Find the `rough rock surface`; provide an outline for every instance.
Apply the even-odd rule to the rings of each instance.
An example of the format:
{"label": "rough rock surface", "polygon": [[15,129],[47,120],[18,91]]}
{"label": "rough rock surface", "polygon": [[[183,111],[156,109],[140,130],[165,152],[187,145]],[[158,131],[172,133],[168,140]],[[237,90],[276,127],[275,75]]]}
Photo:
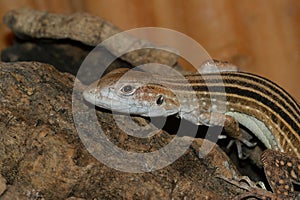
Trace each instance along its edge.
{"label": "rough rock surface", "polygon": [[[87,45],[96,46],[105,40],[114,35],[121,32],[121,30],[109,22],[99,17],[93,16],[86,13],[77,13],[69,15],[57,14],[50,13],[28,9],[19,9],[8,12],[4,17],[4,23],[16,34],[20,37],[28,37],[43,39],[47,38],[56,39],[69,39],[80,42]],[[173,66],[177,61],[177,55],[168,52],[166,48],[160,47],[166,50],[161,50],[154,47],[159,47],[153,44],[148,41],[139,39],[127,34],[123,34],[119,37],[115,37],[104,45],[109,51],[118,57],[125,52],[126,54],[122,55],[121,58],[135,66],[147,63],[158,63]],[[137,48],[144,48],[140,50],[133,50]]]}
{"label": "rough rock surface", "polygon": [[[190,147],[183,156],[167,167],[156,171],[145,173],[125,173],[108,167],[97,160],[87,151],[79,138],[75,128],[72,113],[72,92],[74,77],[66,73],[60,73],[51,65],[32,62],[15,63],[0,63],[0,169],[0,173],[7,182],[5,191],[1,194],[0,199],[72,199],[76,198],[91,199],[227,199],[241,191],[237,188],[215,177],[220,174],[231,179],[231,174],[234,169],[227,157],[216,147],[203,159],[198,158],[198,150],[202,143],[202,139],[195,139]],[[123,149],[141,152],[154,151],[169,143],[172,138],[177,137],[162,131],[151,137],[144,139],[129,136],[117,127],[111,114],[98,109],[97,113],[99,124],[110,140]],[[82,98],[79,91],[75,91],[75,98]],[[144,122],[143,118],[139,117],[137,121]],[[5,181],[0,180],[0,189]],[[81,107],[88,107],[88,104],[82,104]],[[181,138],[186,141],[186,136]]]}
{"label": "rough rock surface", "polygon": [[[45,41],[41,40],[26,40],[16,39],[13,45],[5,49],[1,53],[1,60],[5,62],[30,61],[36,61],[50,64],[56,67],[59,71],[66,72],[76,75],[80,67],[84,60],[94,48],[77,42],[66,40],[50,40]],[[124,67],[127,68],[132,68],[132,65],[114,56],[104,48],[100,48],[94,54],[92,65],[95,66],[95,71],[104,71],[108,72],[116,68]],[[99,79],[98,75],[91,70],[87,70],[84,72],[86,76],[82,77],[81,81],[86,84],[89,84]],[[108,60],[113,60],[113,63],[108,64]]]}

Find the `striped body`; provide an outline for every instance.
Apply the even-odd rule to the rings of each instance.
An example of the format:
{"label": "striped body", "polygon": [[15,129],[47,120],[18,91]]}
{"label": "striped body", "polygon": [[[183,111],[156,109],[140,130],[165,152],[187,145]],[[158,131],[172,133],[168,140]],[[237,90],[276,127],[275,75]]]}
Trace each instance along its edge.
{"label": "striped body", "polygon": [[[253,132],[269,149],[278,149],[283,152],[287,152],[299,158],[300,138],[300,108],[296,101],[287,93],[281,88],[272,82],[261,77],[251,74],[239,72],[223,72],[220,74],[206,74],[201,76],[197,75],[190,75],[186,76],[196,93],[201,105],[206,100],[211,101],[207,103],[211,109],[215,106],[215,110],[211,110],[217,112],[220,104],[225,107],[225,115],[230,115]],[[204,101],[200,100],[205,96]],[[257,125],[258,129],[252,126]],[[227,101],[218,101],[219,99]],[[207,90],[211,91],[207,94]],[[217,100],[213,102],[214,98]],[[219,96],[225,96],[222,98]]]}
{"label": "striped body", "polygon": [[[164,77],[156,75],[152,75],[145,72],[135,71],[130,71],[123,76],[127,70],[120,69],[112,72],[102,78],[100,82],[92,84],[84,93],[85,99],[90,102],[101,107],[112,110],[145,116],[154,116],[171,115],[177,113],[183,118],[196,124],[213,125],[207,118],[205,114],[213,113],[217,113],[231,116],[250,130],[264,143],[267,148],[279,150],[282,152],[286,152],[299,158],[300,140],[300,108],[296,101],[286,92],[283,89],[267,79],[252,74],[234,71],[213,74],[213,73],[201,75],[197,74],[184,75],[184,77],[178,76]],[[157,103],[159,97],[163,98],[163,103],[159,105]],[[128,91],[124,91],[125,85]]]}

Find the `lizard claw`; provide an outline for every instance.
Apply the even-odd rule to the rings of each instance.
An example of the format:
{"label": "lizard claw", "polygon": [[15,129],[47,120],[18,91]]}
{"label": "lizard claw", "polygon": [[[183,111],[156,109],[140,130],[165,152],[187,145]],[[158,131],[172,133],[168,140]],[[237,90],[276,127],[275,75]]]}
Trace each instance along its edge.
{"label": "lizard claw", "polygon": [[242,143],[248,147],[250,147],[251,148],[256,146],[258,144],[255,142],[248,141],[252,139],[252,136],[250,135],[245,131],[241,129],[240,130],[240,135],[238,137],[231,140],[230,141],[226,148],[226,149],[230,149],[234,143],[236,145],[238,154],[238,158],[243,160],[248,158],[250,156],[248,155],[244,155],[242,148]]}
{"label": "lizard claw", "polygon": [[261,189],[266,190],[266,188],[263,182],[259,181],[260,182],[255,182],[251,181],[249,177],[247,176],[242,176],[240,177],[234,176],[233,179],[230,179],[222,176],[218,176],[216,177],[224,180],[229,183],[238,187],[245,190],[250,191],[254,189]]}
{"label": "lizard claw", "polygon": [[226,149],[230,149],[231,148],[233,144],[235,144],[237,148],[238,158],[244,160],[248,158],[250,156],[248,155],[244,155],[243,151],[242,150],[242,145],[240,141],[241,140],[233,139],[232,140],[231,139],[229,143],[226,148]]}
{"label": "lizard claw", "polygon": [[260,199],[263,197],[266,199],[276,199],[276,196],[272,193],[266,190],[266,188],[263,182],[259,181],[260,182],[255,182],[251,181],[249,177],[245,176],[240,177],[234,176],[234,179],[229,179],[225,177],[221,176],[217,176],[217,178],[223,179],[225,181],[229,183],[247,191],[247,192],[244,193],[236,196],[231,200],[239,200],[251,198]]}

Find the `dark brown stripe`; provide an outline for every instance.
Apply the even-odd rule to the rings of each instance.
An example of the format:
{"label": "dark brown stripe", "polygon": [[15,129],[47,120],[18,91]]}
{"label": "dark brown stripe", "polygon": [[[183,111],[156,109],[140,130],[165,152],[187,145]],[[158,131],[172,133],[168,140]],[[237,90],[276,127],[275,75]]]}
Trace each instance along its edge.
{"label": "dark brown stripe", "polygon": [[[243,86],[248,87],[265,94],[269,97],[270,101],[276,101],[280,104],[286,106],[286,110],[300,123],[300,108],[297,102],[286,92],[279,86],[272,82],[266,79],[259,76],[253,75],[248,73],[236,72],[232,72],[228,73],[224,72],[221,77],[219,74],[206,74],[202,76],[198,75],[188,75],[186,76],[192,86],[196,86],[199,84],[212,84],[229,85],[227,84],[237,85],[237,87]],[[179,88],[183,86],[183,82],[177,79],[177,82],[175,79],[171,81],[175,84],[170,84],[170,79],[168,79],[168,83],[169,83],[171,87],[175,87],[175,85]],[[244,95],[243,93],[239,95]],[[254,82],[255,84],[250,83]],[[204,89],[207,91],[207,88]],[[186,80],[183,81],[186,82]]]}

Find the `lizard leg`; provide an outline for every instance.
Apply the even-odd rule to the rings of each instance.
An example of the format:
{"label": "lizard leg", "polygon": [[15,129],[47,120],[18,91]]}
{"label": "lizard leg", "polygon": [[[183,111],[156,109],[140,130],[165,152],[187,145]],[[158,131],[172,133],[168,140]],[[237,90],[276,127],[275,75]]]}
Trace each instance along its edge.
{"label": "lizard leg", "polygon": [[232,200],[238,200],[251,199],[256,198],[254,199],[265,200],[289,200],[287,199],[281,199],[279,198],[274,194],[266,190],[262,189],[254,189],[254,190],[247,192],[244,193],[240,195],[233,197]]}
{"label": "lizard leg", "polygon": [[268,199],[287,200],[291,200],[296,198],[296,194],[292,183],[300,183],[300,159],[294,156],[291,156],[285,153],[270,149],[266,149],[263,153],[261,157],[266,176],[266,177],[271,188],[274,193],[258,188],[255,188],[252,190],[237,196],[233,198],[235,200],[246,199],[250,197],[254,197],[260,199]]}
{"label": "lizard leg", "polygon": [[233,117],[229,115],[226,115],[222,113],[217,113],[214,112],[210,113],[205,113],[201,114],[201,123],[205,124],[209,126],[223,126],[226,133],[226,134],[234,139],[230,141],[229,145],[226,147],[229,148],[235,143],[237,147],[238,155],[239,159],[244,159],[248,156],[244,156],[242,150],[242,143],[249,147],[253,147],[257,144],[249,141],[249,140],[253,138],[245,131],[242,129],[240,129],[238,121]]}
{"label": "lizard leg", "polygon": [[263,182],[259,181],[260,182],[254,182],[247,176],[241,176],[233,175],[233,179],[229,179],[223,176],[218,176],[216,177],[226,181],[227,182],[240,188],[244,189],[248,191],[250,191],[254,189],[262,189],[266,190],[266,188]]}
{"label": "lizard leg", "polygon": [[274,193],[271,192],[266,190],[264,186],[262,187],[261,183],[255,183],[249,179],[250,178],[246,176],[240,177],[234,177],[234,179],[229,179],[225,177],[221,176],[217,177],[221,179],[222,179],[229,183],[238,187],[242,189],[247,190],[247,192],[241,194],[233,197],[232,200],[255,199],[275,200],[279,200]]}
{"label": "lizard leg", "polygon": [[[289,155],[275,150],[267,149],[262,154],[261,158],[265,172],[268,182],[274,193],[265,190],[260,188],[254,188],[250,191],[238,196],[233,199],[244,199],[248,197],[254,197],[264,199],[273,199],[284,200],[295,199],[296,195],[294,191],[293,183],[300,183],[300,159],[294,156]],[[252,143],[245,139],[237,121],[231,116],[225,115],[221,113],[209,113],[210,120],[208,122],[209,125],[223,125],[225,130],[228,135],[236,139],[241,142],[235,142],[238,143],[242,142],[248,146],[249,144],[252,145]],[[243,153],[239,153],[239,158],[241,154]],[[242,148],[238,148],[238,150]]]}
{"label": "lizard leg", "polygon": [[292,183],[300,183],[300,159],[294,156],[289,155],[275,150],[267,149],[263,153],[261,158],[264,168],[267,179],[269,184],[273,191],[279,198],[286,199],[294,199],[295,195],[294,188]]}
{"label": "lizard leg", "polygon": [[249,140],[253,138],[244,130],[239,127],[239,124],[237,120],[233,117],[229,115],[225,115],[224,129],[225,129],[227,135],[231,137],[236,139],[236,141],[239,141],[245,144],[245,145],[249,147],[253,147],[257,144],[255,143],[251,143]]}

